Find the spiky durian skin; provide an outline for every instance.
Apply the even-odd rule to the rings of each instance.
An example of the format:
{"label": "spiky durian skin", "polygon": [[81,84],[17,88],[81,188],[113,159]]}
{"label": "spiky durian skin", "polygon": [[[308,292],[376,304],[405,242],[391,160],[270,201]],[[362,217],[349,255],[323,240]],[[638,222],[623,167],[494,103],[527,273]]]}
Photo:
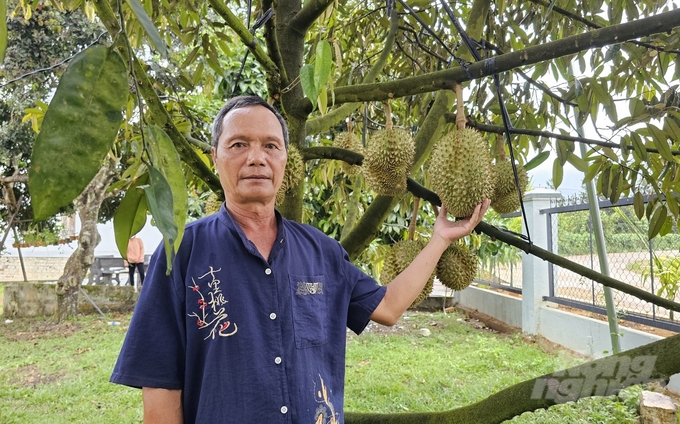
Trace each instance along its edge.
{"label": "spiky durian skin", "polygon": [[[510,193],[514,193],[514,197],[518,197],[515,184],[515,180],[512,163],[508,160],[499,162],[494,166],[494,170],[496,182],[494,192],[491,198],[492,202],[492,206],[498,213],[508,213],[506,212],[499,212],[493,205],[502,199],[507,198]],[[521,195],[523,195],[528,184],[528,176],[526,171],[523,166],[517,166],[517,171]],[[511,212],[515,210],[519,207],[519,201],[517,205]]]}
{"label": "spiky durian skin", "polygon": [[472,252],[466,245],[458,243],[452,243],[444,252],[437,263],[436,270],[437,277],[443,285],[457,291],[463,290],[471,284],[477,272],[479,261],[477,255]]}
{"label": "spiky durian skin", "polygon": [[218,195],[213,192],[207,198],[205,202],[205,211],[206,215],[210,215],[218,212],[223,202],[220,199]]}
{"label": "spiky durian skin", "polygon": [[493,193],[495,181],[490,155],[487,143],[476,130],[467,128],[462,130],[458,130],[444,135],[433,149],[429,166],[432,189],[437,193],[448,212],[457,217],[466,217],[472,214],[476,205],[480,203],[485,199],[490,198]]}
{"label": "spiky durian skin", "polygon": [[392,196],[403,194],[406,190],[406,182],[415,154],[415,147],[413,139],[408,131],[401,129],[379,130],[371,136],[363,163],[363,168],[367,186],[377,194]]}
{"label": "spiky durian skin", "polygon": [[492,200],[491,206],[497,213],[502,214],[506,214],[514,212],[520,208],[520,204],[519,197],[517,193],[512,191],[507,194],[499,199]]}
{"label": "spiky durian skin", "polygon": [[281,186],[276,196],[276,205],[280,205],[283,201],[287,190],[296,186],[302,178],[304,174],[304,162],[300,151],[294,145],[289,145],[288,150],[288,157]]}
{"label": "spiky durian skin", "polygon": [[[349,132],[342,132],[336,136],[333,142],[333,146],[353,151],[364,155],[364,150],[361,139],[353,133]],[[349,176],[354,176],[361,172],[361,167],[357,165],[353,165],[343,162],[341,166],[344,173]]]}
{"label": "spiky durian skin", "polygon": [[[403,240],[396,243],[392,246],[385,260],[382,272],[380,278],[382,284],[386,285],[391,281],[409,265],[425,246],[426,241],[420,240]],[[420,294],[412,303],[409,307],[415,307],[427,298],[433,290],[434,277],[434,273],[432,273]]]}

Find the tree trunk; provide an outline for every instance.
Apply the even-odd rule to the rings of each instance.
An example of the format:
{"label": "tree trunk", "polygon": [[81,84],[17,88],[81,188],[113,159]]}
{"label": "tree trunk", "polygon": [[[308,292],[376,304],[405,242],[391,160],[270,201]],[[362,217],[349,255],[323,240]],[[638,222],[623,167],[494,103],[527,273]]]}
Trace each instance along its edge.
{"label": "tree trunk", "polygon": [[78,213],[81,221],[81,228],[78,238],[78,246],[66,262],[63,273],[56,285],[57,305],[55,318],[57,322],[76,316],[78,308],[78,293],[80,289],[81,283],[94,260],[94,250],[100,241],[100,236],[97,230],[97,222],[98,214],[101,204],[108,195],[107,190],[115,175],[115,164],[113,160],[108,159],[90,183],[74,202],[75,209]]}
{"label": "tree trunk", "polygon": [[522,413],[586,397],[612,395],[622,388],[654,380],[668,380],[671,375],[680,372],[680,362],[677,355],[680,350],[680,334],[672,337],[655,342],[621,353],[516,384],[471,405],[442,412],[381,414],[367,413],[345,413],[345,424],[376,424],[380,423],[403,424],[475,424],[479,423],[488,424],[501,423]]}

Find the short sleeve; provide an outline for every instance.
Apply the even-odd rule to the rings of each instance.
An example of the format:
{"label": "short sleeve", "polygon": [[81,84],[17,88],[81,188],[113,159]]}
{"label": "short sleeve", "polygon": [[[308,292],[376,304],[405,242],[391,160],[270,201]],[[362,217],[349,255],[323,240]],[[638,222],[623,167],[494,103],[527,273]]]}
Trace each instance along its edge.
{"label": "short sleeve", "polygon": [[151,258],[147,275],[119,356],[111,377],[110,382],[139,388],[148,387],[171,389],[182,389],[184,381],[185,347],[186,340],[184,312],[184,300],[178,295],[179,287],[183,287],[183,282],[175,260],[173,271],[170,276],[166,275],[165,252],[162,243]]}
{"label": "short sleeve", "polygon": [[367,275],[353,264],[351,262],[345,250],[340,246],[342,252],[344,272],[349,284],[354,286],[351,293],[348,311],[347,326],[349,328],[357,334],[360,334],[369,322],[371,316],[384,297],[387,288],[379,285],[374,279]]}

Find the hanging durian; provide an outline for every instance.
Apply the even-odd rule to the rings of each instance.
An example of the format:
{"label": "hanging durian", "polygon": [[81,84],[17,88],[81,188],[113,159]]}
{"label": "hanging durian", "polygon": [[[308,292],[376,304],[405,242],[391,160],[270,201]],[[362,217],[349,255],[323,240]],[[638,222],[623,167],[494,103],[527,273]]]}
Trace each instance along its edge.
{"label": "hanging durian", "polygon": [[[496,179],[496,183],[494,192],[491,198],[491,207],[500,214],[510,213],[516,211],[520,206],[520,197],[517,192],[515,184],[515,179],[512,164],[509,160],[499,160],[494,168]],[[517,166],[517,171],[521,196],[523,196],[528,182],[528,176],[526,171],[523,166]]]}
{"label": "hanging durian", "polygon": [[213,191],[206,199],[204,207],[205,207],[205,211],[206,215],[210,215],[215,213],[219,211],[223,202],[218,195]]}
{"label": "hanging durian", "polygon": [[437,277],[443,285],[457,291],[463,290],[471,284],[477,272],[479,261],[478,257],[465,244],[459,243],[452,243],[444,252],[437,263],[436,270]]}
{"label": "hanging durian", "polygon": [[[380,276],[380,280],[383,285],[387,285],[390,282],[400,273],[410,265],[410,264],[426,245],[425,241],[421,239],[415,240],[410,240],[406,239],[398,242],[392,245],[386,258],[385,259],[383,269]],[[412,303],[409,307],[415,307],[427,298],[433,290],[434,272],[429,278],[423,289],[416,299]]]}
{"label": "hanging durian", "polygon": [[370,138],[363,163],[363,168],[367,186],[379,195],[394,196],[402,194],[406,191],[406,183],[415,155],[415,146],[411,133],[405,130],[392,128],[392,121],[388,103],[386,109],[386,129],[375,132]]}
{"label": "hanging durian", "polygon": [[481,135],[475,130],[467,128],[451,132],[443,136],[433,149],[430,158],[429,168],[432,188],[438,195],[449,213],[457,217],[466,217],[472,214],[476,205],[491,197],[493,193],[495,180],[488,145]]}
{"label": "hanging durian", "polygon": [[[352,132],[342,132],[336,136],[333,142],[333,146],[353,151],[357,153],[364,154],[364,150],[362,142],[360,138]],[[351,165],[343,161],[341,167],[344,173],[348,176],[354,176],[361,172],[361,167],[357,165]]]}
{"label": "hanging durian", "polygon": [[301,153],[293,144],[288,146],[288,157],[281,186],[276,196],[276,205],[281,205],[285,197],[286,192],[297,185],[303,177],[305,165]]}

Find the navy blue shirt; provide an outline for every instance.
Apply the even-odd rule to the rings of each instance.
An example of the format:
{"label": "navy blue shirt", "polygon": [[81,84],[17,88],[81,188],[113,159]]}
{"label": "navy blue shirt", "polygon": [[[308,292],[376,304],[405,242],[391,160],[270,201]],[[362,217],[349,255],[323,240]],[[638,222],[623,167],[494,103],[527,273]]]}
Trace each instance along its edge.
{"label": "navy blue shirt", "polygon": [[111,378],[112,382],[135,387],[150,387],[183,390],[184,423],[342,423],[345,361],[346,327],[359,334],[384,296],[385,289],[353,265],[339,243],[314,228],[283,219],[277,212],[278,233],[267,262],[223,207],[220,212],[187,225],[181,246],[174,260],[171,274],[166,277],[166,259],[162,245],[156,250],[120,354]]}

